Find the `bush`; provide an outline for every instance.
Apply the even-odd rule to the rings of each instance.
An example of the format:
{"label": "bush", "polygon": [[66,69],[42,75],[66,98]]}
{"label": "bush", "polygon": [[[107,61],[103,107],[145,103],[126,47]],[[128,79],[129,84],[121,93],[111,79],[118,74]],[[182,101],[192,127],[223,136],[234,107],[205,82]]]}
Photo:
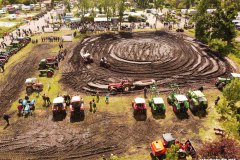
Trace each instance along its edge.
{"label": "bush", "polygon": [[212,49],[221,53],[224,55],[226,55],[232,52],[234,48],[231,46],[227,44],[227,42],[220,39],[213,39],[209,41],[209,45],[211,49],[212,47]]}
{"label": "bush", "polygon": [[215,159],[215,158],[222,159],[220,158],[231,159],[240,159],[240,157],[239,153],[240,147],[239,143],[232,139],[224,138],[216,140],[213,142],[208,142],[204,143],[200,149],[199,149],[198,153],[200,157],[200,159],[202,158],[206,159],[210,158]]}

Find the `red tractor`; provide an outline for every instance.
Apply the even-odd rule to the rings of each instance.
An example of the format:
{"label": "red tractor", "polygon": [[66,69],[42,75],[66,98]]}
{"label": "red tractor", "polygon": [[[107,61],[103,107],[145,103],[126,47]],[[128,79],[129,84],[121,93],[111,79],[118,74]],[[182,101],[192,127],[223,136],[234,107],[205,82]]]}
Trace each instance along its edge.
{"label": "red tractor", "polygon": [[132,84],[130,84],[128,80],[123,80],[119,83],[110,83],[108,86],[108,90],[109,90],[111,94],[116,94],[118,92],[126,92],[130,91]]}
{"label": "red tractor", "polygon": [[147,107],[146,109],[146,103],[144,98],[134,98],[136,99],[132,102],[132,106],[134,110],[133,114],[134,112],[134,116],[136,116],[138,114],[144,114],[146,117],[147,113],[147,109],[146,111]]}
{"label": "red tractor", "polygon": [[28,94],[33,92],[34,91],[38,91],[39,92],[43,90],[43,84],[39,82],[37,78],[30,78],[26,79],[25,83],[26,87],[26,91]]}
{"label": "red tractor", "polygon": [[177,151],[178,155],[178,159],[186,159],[186,156],[189,155],[193,158],[196,158],[196,152],[191,143],[190,140],[188,140],[183,144],[176,140],[172,135],[172,133],[166,133],[162,135],[162,140],[155,141],[151,143],[150,148],[151,148],[151,152],[150,154],[152,158],[158,160],[163,159],[165,158],[165,154],[167,150],[167,149],[171,147],[171,145],[179,145],[179,150]]}
{"label": "red tractor", "polygon": [[53,103],[52,110],[53,116],[53,120],[57,119],[56,118],[61,116],[61,120],[62,119],[63,119],[62,117],[66,117],[66,104],[63,97],[56,97],[58,98],[54,98]]}
{"label": "red tractor", "polygon": [[81,96],[73,96],[71,100],[70,111],[70,120],[71,122],[75,119],[79,117],[82,118],[84,117],[84,109],[83,102],[80,97]]}

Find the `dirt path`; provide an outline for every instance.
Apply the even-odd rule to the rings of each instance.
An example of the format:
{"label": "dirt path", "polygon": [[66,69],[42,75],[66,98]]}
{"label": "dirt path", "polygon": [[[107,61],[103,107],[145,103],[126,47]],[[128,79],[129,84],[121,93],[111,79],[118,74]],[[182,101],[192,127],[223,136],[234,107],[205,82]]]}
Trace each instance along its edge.
{"label": "dirt path", "polygon": [[[177,83],[184,87],[199,86],[214,86],[214,80],[220,76],[227,76],[233,69],[226,59],[215,53],[210,51],[207,47],[202,47],[197,43],[193,39],[176,34],[161,31],[159,32],[139,32],[130,34],[106,34],[88,37],[86,38],[75,48],[73,53],[69,60],[69,65],[65,67],[65,72],[63,72],[62,82],[68,87],[80,92],[83,89],[94,92],[97,90],[103,91],[100,86],[123,79],[135,80],[156,79],[161,88],[167,87],[169,83]],[[82,56],[85,53],[90,53],[94,59],[94,63],[87,65],[84,64]],[[109,69],[102,68],[99,66],[100,58],[104,56],[107,58],[111,65]]]}

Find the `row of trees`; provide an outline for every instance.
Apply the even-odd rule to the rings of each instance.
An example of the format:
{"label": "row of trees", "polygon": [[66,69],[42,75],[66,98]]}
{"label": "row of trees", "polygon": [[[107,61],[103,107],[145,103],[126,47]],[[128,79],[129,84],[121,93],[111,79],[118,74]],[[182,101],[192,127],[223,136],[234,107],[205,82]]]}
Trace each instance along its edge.
{"label": "row of trees", "polygon": [[[196,23],[196,27],[195,34],[196,38],[207,44],[212,45],[218,50],[218,51],[227,53],[232,43],[237,34],[236,29],[232,21],[236,17],[237,13],[236,7],[232,5],[228,6],[222,4],[221,0],[201,0],[197,8],[197,14],[196,14],[194,19]],[[208,13],[207,10],[209,8],[214,8],[217,10],[212,14]]]}

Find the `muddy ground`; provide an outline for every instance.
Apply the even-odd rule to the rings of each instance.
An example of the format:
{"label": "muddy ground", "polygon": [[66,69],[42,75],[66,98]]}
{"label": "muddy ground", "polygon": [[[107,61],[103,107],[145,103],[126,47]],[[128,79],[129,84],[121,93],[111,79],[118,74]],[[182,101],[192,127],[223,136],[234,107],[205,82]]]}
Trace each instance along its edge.
{"label": "muddy ground", "polygon": [[0,81],[0,115],[2,116],[3,113],[8,110],[11,105],[12,102],[19,98],[19,95],[22,90],[25,86],[24,83],[26,79],[31,77],[36,71],[38,67],[38,63],[41,62],[39,61],[48,55],[52,46],[48,44],[39,44],[41,45],[37,45],[30,51],[28,51],[27,55],[21,58],[20,62],[14,65],[10,68],[6,68],[9,72],[9,74],[2,79]]}
{"label": "muddy ground", "polygon": [[[135,119],[129,102],[129,106],[119,106],[116,103],[116,107],[124,107],[121,112],[114,112],[100,111],[95,114],[87,112],[84,120],[76,123],[69,123],[69,113],[63,121],[53,122],[50,108],[40,114],[36,114],[27,118],[19,118],[16,123],[11,124],[0,136],[0,153],[11,153],[23,155],[27,158],[32,159],[96,159],[101,158],[104,154],[107,158],[111,153],[121,155],[149,154],[150,150],[149,145],[152,141],[160,138],[163,133],[171,132],[182,141],[190,138],[198,149],[202,142],[198,134],[200,129],[207,129],[204,122],[204,118],[195,117],[190,111],[188,119],[180,119],[173,113],[171,108],[167,108],[166,118],[153,117],[149,111],[146,121]],[[105,35],[88,37],[80,42],[80,45],[73,49],[75,44],[68,46],[70,51],[65,60],[60,68],[60,73],[63,72],[61,81],[66,91],[74,90],[75,92],[79,92],[83,91],[83,87],[88,87],[92,90],[99,90],[88,85],[89,82],[104,84],[124,78],[127,78],[136,80],[144,78],[155,78],[160,86],[164,86],[167,82],[179,82],[184,85],[190,84],[194,85],[199,84],[208,85],[215,77],[227,75],[232,70],[228,63],[223,59],[211,53],[204,52],[196,43],[181,36],[178,36],[163,32],[155,33],[134,33],[131,35]],[[49,53],[51,45],[37,45],[24,60],[11,68],[12,71],[7,79],[0,81],[1,114],[8,109],[11,104],[9,100],[13,101],[19,98],[18,95],[23,89],[25,79],[34,74],[37,68],[38,62]],[[94,63],[89,65],[84,65],[80,52],[92,52],[94,59]],[[99,60],[103,55],[107,57],[112,65],[110,69],[99,68]],[[2,120],[1,124],[5,124]]]}
{"label": "muddy ground", "polygon": [[[127,79],[131,81],[135,81],[147,79],[155,79],[163,91],[169,88],[168,83],[176,83],[183,87],[196,87],[198,86],[213,87],[215,79],[220,76],[226,76],[234,70],[227,60],[222,57],[218,54],[211,51],[207,48],[198,43],[192,38],[181,35],[162,31],[156,32],[145,32],[114,34],[105,34],[88,37],[82,40],[79,46],[75,48],[73,53],[69,60],[62,77],[62,83],[66,84],[68,88],[74,88],[74,90],[79,91],[85,90],[90,92],[94,92],[98,91],[103,92],[107,90],[105,86],[112,82],[118,82],[122,79]],[[93,57],[94,63],[86,65],[84,64],[82,55],[89,52]],[[99,66],[101,57],[106,57],[111,66],[108,70]]]}

